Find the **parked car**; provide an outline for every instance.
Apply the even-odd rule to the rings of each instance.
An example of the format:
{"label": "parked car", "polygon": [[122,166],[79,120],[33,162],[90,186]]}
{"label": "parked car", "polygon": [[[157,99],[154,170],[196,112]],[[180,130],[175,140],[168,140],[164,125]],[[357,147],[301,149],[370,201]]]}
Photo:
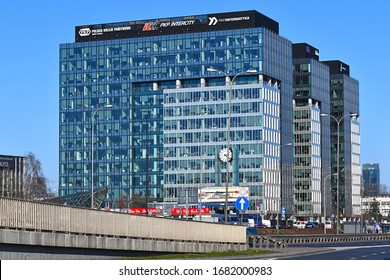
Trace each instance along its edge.
{"label": "parked car", "polygon": [[318,222],[309,222],[305,224],[305,228],[319,228],[320,226]]}
{"label": "parked car", "polygon": [[328,229],[332,229],[332,222],[330,221],[325,221],[325,228]]}
{"label": "parked car", "polygon": [[306,221],[296,221],[293,225],[294,228],[304,229],[306,224],[309,222]]}
{"label": "parked car", "polygon": [[256,227],[247,227],[246,230],[246,234],[249,235],[259,235],[258,231]]}

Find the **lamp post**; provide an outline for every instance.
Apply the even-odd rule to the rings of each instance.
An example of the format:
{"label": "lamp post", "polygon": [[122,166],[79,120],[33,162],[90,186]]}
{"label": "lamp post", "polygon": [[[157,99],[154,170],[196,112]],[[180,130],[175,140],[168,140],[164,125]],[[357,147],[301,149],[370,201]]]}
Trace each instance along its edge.
{"label": "lamp post", "polygon": [[[337,172],[337,177],[336,196],[336,205],[337,209],[336,210],[337,214],[336,223],[336,234],[339,234],[339,208],[339,179],[340,175],[339,170],[339,160],[340,140],[340,124],[343,119],[349,115],[345,115],[339,118],[336,118],[335,116],[328,114],[323,113],[322,112],[321,117],[329,117],[333,118],[336,121],[337,125]],[[355,113],[350,113],[349,116],[351,117],[359,115]]]}
{"label": "lamp post", "polygon": [[325,192],[326,186],[326,182],[327,178],[329,178],[333,175],[337,175],[337,173],[332,173],[327,175],[326,175],[324,179],[323,196],[323,201],[324,217],[324,234],[326,234],[326,196]]}
{"label": "lamp post", "polygon": [[149,201],[148,197],[149,195],[149,155],[148,150],[149,132],[149,120],[148,115],[149,117],[149,111],[148,114],[146,116],[146,141],[145,145],[146,155],[146,161],[145,165],[146,169],[146,186],[145,190],[146,194],[145,198],[146,208],[146,216],[149,216],[149,209],[148,205]]}
{"label": "lamp post", "polygon": [[[277,149],[279,156],[279,166],[278,164],[279,169],[279,173],[280,191],[280,205],[279,205],[282,209],[282,178],[281,174],[282,174],[281,162],[281,158],[279,153],[281,148],[285,146],[292,146],[292,143],[285,143],[287,144],[280,145]],[[279,210],[278,212],[276,208],[277,216],[276,215],[277,222],[277,226],[276,224],[277,229],[277,233],[279,233]]]}
{"label": "lamp post", "polygon": [[99,107],[92,113],[91,117],[92,127],[91,146],[91,157],[92,161],[91,168],[91,208],[94,209],[94,120],[95,116],[100,109],[105,108],[112,108],[112,105],[106,105],[103,107]]}
{"label": "lamp post", "polygon": [[200,161],[200,173],[199,171],[200,176],[200,180],[198,195],[199,193],[199,209],[200,221],[202,221],[202,197],[203,179],[203,157],[202,153],[203,149],[203,141],[204,133],[210,131],[207,129],[203,128],[200,133],[200,147],[199,151]]}
{"label": "lamp post", "polygon": [[199,192],[199,202],[200,206],[199,207],[199,213],[200,221],[202,221],[202,191],[203,171],[203,163],[202,154],[203,138],[203,134],[204,130],[203,129],[200,133],[200,153],[199,151],[200,159],[200,184],[198,194]]}
{"label": "lamp post", "polygon": [[[230,77],[227,73],[213,68],[207,68],[207,71],[212,72],[217,72],[217,73],[225,75],[225,76],[229,81],[228,111],[227,128],[227,153],[229,153],[230,149],[230,130],[231,108],[231,104],[233,87],[233,83],[237,76],[242,75],[240,74],[250,73],[252,74],[257,73],[257,70],[251,69],[249,69],[245,71],[240,72],[234,76],[231,80]],[[228,204],[229,172],[229,160],[227,160],[226,163],[226,180],[225,189],[226,187],[225,193],[226,191],[225,198],[225,222],[227,225],[228,221]]]}

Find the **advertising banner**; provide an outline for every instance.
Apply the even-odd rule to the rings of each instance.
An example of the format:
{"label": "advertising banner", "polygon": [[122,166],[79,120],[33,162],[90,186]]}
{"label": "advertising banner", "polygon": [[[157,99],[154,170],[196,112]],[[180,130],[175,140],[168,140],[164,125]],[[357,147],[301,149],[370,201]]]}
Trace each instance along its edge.
{"label": "advertising banner", "polygon": [[157,36],[173,34],[180,34],[221,30],[225,30],[245,28],[261,27],[265,27],[278,33],[279,26],[277,22],[255,11],[243,11],[238,12],[214,14],[168,18],[134,21],[101,24],[76,26],[75,31],[75,38],[76,42],[83,42],[103,40],[108,40],[152,36]]}
{"label": "advertising banner", "polygon": [[[200,190],[201,202],[205,204],[210,203],[216,203],[220,202],[221,203],[225,202],[226,196],[226,188],[224,187],[212,187],[210,188],[203,188]],[[248,198],[249,196],[249,188],[247,187],[229,187],[228,190],[228,202],[235,202],[239,197],[243,197]]]}
{"label": "advertising banner", "polygon": [[0,157],[0,169],[15,169],[15,160],[11,158],[5,157]]}

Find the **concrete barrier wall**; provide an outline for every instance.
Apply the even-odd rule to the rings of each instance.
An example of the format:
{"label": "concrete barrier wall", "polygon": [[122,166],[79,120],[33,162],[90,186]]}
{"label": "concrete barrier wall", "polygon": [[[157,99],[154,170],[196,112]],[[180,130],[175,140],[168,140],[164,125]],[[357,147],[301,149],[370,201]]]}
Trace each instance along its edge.
{"label": "concrete barrier wall", "polygon": [[[100,249],[112,251],[130,251],[129,256],[135,252],[154,252],[177,253],[206,253],[214,251],[220,252],[229,250],[236,251],[242,251],[247,249],[246,244],[228,243],[210,243],[174,240],[167,241],[161,240],[119,237],[91,235],[74,234],[55,232],[48,232],[30,231],[19,229],[5,229],[0,228],[0,244],[12,245],[14,250],[9,254],[5,252],[0,252],[0,259],[13,259],[14,251],[18,251],[23,250],[24,245],[33,246],[50,247],[51,249],[44,248],[40,250],[47,250],[53,253],[60,253],[64,248],[83,249]],[[75,250],[75,255],[83,254],[83,252]],[[25,251],[27,253],[32,252],[37,249],[29,249]],[[34,258],[39,259],[39,254]]]}
{"label": "concrete barrier wall", "polygon": [[204,242],[239,243],[246,244],[246,231],[245,227],[241,226],[207,223],[156,217],[151,217],[81,208],[28,201],[6,198],[0,198],[0,227],[7,228],[17,228],[44,231],[49,231],[71,233],[79,233],[91,235],[118,236],[151,239],[176,240],[184,240]]}

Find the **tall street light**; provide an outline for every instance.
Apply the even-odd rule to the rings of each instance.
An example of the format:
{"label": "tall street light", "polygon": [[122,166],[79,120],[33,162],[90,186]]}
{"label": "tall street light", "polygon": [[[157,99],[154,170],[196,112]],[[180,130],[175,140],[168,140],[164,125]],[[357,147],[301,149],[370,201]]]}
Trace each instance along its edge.
{"label": "tall street light", "polygon": [[340,124],[343,119],[348,116],[352,117],[354,116],[358,116],[358,114],[354,113],[350,113],[349,115],[345,115],[339,118],[336,118],[335,116],[328,114],[323,113],[322,112],[321,117],[330,117],[334,119],[336,121],[337,125],[337,167],[337,178],[336,197],[337,216],[336,220],[337,224],[336,225],[336,234],[339,234],[339,222],[340,224],[339,217],[339,180],[340,176],[339,169],[339,160],[340,140]]}
{"label": "tall street light", "polygon": [[106,105],[102,107],[99,107],[93,112],[91,116],[92,126],[91,146],[91,156],[92,160],[91,171],[91,208],[94,209],[94,120],[95,116],[100,109],[107,108],[112,108],[112,105]]}
{"label": "tall street light", "polygon": [[326,180],[332,176],[334,176],[338,174],[336,173],[333,173],[326,175],[324,179],[323,194],[323,200],[324,222],[324,234],[326,234],[326,196],[325,192],[326,186]]}
{"label": "tall street light", "polygon": [[[280,201],[279,205],[281,209],[283,205],[282,204],[282,169],[281,158],[279,153],[281,148],[287,146],[291,146],[294,144],[290,143],[285,143],[287,144],[280,145],[277,149],[279,156],[279,163],[278,167],[279,169],[279,173],[280,191]],[[278,212],[276,208],[277,215],[276,220],[277,218],[277,223],[276,228],[277,226],[277,233],[279,233],[279,210]]]}
{"label": "tall street light", "polygon": [[226,182],[225,189],[226,187],[225,204],[225,222],[227,225],[228,221],[228,204],[229,182],[229,163],[232,159],[233,158],[229,156],[230,150],[230,130],[231,108],[231,104],[233,87],[233,83],[237,76],[241,75],[242,74],[248,73],[252,74],[257,73],[257,70],[251,69],[249,69],[245,71],[240,72],[237,74],[231,79],[229,75],[226,73],[222,71],[212,68],[207,68],[207,71],[212,72],[217,72],[217,73],[225,75],[229,82],[228,110],[227,129],[227,136],[226,159],[227,157],[226,164]]}
{"label": "tall street light", "polygon": [[203,159],[202,155],[203,147],[203,140],[204,134],[205,132],[209,132],[210,130],[203,128],[200,133],[200,147],[199,151],[200,161],[200,182],[198,192],[199,198],[198,196],[199,202],[199,209],[200,221],[202,221],[202,197],[203,179]]}

